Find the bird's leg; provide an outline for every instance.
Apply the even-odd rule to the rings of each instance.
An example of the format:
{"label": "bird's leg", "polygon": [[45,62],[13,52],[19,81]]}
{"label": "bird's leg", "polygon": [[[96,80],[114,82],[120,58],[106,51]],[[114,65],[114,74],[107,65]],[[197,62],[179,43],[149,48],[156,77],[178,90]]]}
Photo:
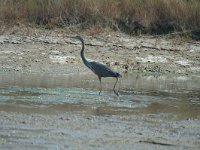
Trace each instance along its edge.
{"label": "bird's leg", "polygon": [[118,78],[116,78],[116,81],[113,88],[113,92],[118,96],[119,96],[118,92],[115,91],[115,87],[118,81]]}
{"label": "bird's leg", "polygon": [[100,95],[102,88],[101,81],[101,77],[98,76],[100,83],[100,88],[99,95]]}

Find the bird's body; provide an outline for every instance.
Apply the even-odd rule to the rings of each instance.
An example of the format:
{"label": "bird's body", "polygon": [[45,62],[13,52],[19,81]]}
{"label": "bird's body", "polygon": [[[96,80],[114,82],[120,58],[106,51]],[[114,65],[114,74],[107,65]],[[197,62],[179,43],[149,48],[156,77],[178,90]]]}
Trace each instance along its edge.
{"label": "bird's body", "polygon": [[100,83],[101,88],[99,93],[100,95],[102,87],[101,84],[101,78],[104,77],[112,77],[116,78],[116,81],[114,85],[113,90],[115,93],[115,94],[119,95],[118,94],[115,90],[115,87],[119,77],[121,77],[121,75],[117,72],[112,71],[110,68],[105,65],[102,64],[94,61],[90,61],[86,60],[85,56],[84,55],[84,40],[81,38],[83,37],[77,36],[75,37],[73,37],[80,40],[82,44],[82,46],[80,54],[84,64],[90,69],[98,76]]}
{"label": "bird's body", "polygon": [[91,63],[90,61],[91,65],[90,68],[97,76],[102,77],[119,77],[119,74],[118,73],[111,70],[111,69],[104,65],[100,63],[92,61]]}

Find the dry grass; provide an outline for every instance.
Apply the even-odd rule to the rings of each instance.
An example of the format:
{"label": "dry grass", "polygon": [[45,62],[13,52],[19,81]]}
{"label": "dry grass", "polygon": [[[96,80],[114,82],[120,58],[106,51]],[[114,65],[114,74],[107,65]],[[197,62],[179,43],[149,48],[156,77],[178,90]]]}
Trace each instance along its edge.
{"label": "dry grass", "polygon": [[137,33],[156,33],[156,34],[187,30],[200,28],[200,0],[1,0],[0,11],[0,15],[1,23],[14,23],[19,21],[28,22],[40,25],[59,26],[67,25],[68,26],[80,24],[82,28],[86,28],[97,25],[103,27],[109,27],[115,30],[121,30],[130,34]]}

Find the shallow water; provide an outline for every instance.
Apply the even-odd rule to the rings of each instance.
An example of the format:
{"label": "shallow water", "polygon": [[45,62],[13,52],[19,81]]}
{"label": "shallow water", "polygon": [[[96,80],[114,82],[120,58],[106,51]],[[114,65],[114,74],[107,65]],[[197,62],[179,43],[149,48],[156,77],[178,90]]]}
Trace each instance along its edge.
{"label": "shallow water", "polygon": [[20,74],[16,73],[12,74],[2,74],[0,76],[0,111],[11,112],[36,113],[43,114],[57,114],[63,112],[71,112],[89,114],[96,116],[119,115],[154,114],[167,114],[168,118],[176,120],[191,118],[199,118],[200,110],[200,76],[164,75],[150,75],[146,76],[139,74],[124,74],[122,78],[119,81],[116,88],[119,90],[119,96],[115,95],[112,90],[115,80],[111,78],[103,78],[102,83],[103,89],[101,95],[99,95],[99,82],[96,76],[92,74],[78,74],[74,75],[52,74]]}
{"label": "shallow water", "polygon": [[185,76],[163,75],[156,76],[150,75],[146,76],[139,74],[124,74],[117,85],[116,89],[119,89],[119,96],[115,95],[112,90],[115,79],[109,78],[102,80],[103,91],[99,96],[99,82],[96,76],[92,74],[16,74],[5,74],[1,73],[0,78],[0,149],[20,149],[24,150],[31,149],[91,149],[146,149],[150,150],[159,149],[165,150],[172,149],[199,149],[200,129],[200,97],[199,92],[200,80],[200,76]]}

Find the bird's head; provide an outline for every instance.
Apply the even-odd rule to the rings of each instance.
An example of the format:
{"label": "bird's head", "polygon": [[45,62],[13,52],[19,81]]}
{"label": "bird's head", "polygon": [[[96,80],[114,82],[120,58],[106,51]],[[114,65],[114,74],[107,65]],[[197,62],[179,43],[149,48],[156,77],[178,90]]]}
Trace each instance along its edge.
{"label": "bird's head", "polygon": [[81,41],[83,41],[83,38],[82,37],[78,35],[79,36],[74,36],[70,38],[72,38],[77,39]]}

